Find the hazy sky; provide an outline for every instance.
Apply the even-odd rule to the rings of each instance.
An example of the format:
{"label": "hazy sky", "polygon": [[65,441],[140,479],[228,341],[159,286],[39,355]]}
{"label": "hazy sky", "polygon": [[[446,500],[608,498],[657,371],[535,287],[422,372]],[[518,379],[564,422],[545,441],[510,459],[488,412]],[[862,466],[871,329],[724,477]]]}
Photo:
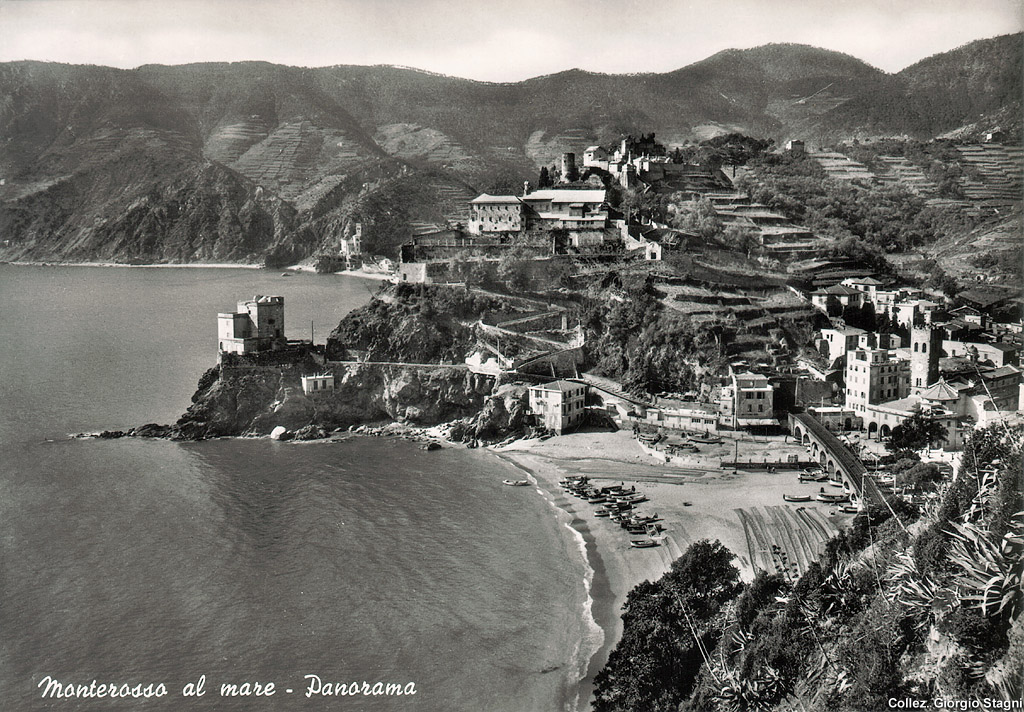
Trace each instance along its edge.
{"label": "hazy sky", "polygon": [[0,61],[31,59],[130,67],[148,63],[177,64],[201,61],[260,60],[307,67],[340,64],[398,64],[487,81],[513,81],[575,67],[610,73],[666,71],[678,68],[730,47],[745,48],[772,42],[804,43],[849,53],[887,71],[896,71],[924,57],[979,39],[1020,31],[1024,25],[1024,0],[517,0],[83,0],[0,0]]}

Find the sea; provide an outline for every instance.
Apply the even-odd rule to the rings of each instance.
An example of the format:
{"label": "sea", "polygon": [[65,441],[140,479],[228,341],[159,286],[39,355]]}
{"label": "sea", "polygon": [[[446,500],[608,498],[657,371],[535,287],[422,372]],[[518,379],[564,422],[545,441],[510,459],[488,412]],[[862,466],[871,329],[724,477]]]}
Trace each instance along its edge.
{"label": "sea", "polygon": [[[257,438],[231,438],[192,443],[137,439],[74,439],[71,434],[175,421],[187,407],[199,378],[216,361],[216,314],[257,293],[285,296],[287,337],[323,339],[347,312],[369,301],[378,283],[356,277],[213,268],[35,266],[0,264],[0,710],[401,710],[546,712],[581,708],[580,680],[601,640],[589,614],[589,569],[569,520],[534,487],[505,487],[500,481],[524,475],[487,452],[453,447],[430,453],[403,439],[350,437],[338,442],[284,443]],[[79,697],[93,682],[150,697]],[[52,680],[77,696],[53,698]]]}

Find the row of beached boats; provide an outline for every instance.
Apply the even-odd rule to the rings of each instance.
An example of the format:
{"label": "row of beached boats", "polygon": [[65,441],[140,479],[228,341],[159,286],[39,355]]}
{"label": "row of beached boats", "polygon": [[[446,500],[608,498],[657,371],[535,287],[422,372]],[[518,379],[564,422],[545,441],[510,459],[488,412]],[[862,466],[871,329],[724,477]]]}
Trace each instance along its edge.
{"label": "row of beached boats", "polygon": [[643,515],[635,511],[636,506],[649,500],[647,496],[636,491],[635,485],[628,488],[623,484],[598,487],[592,485],[587,476],[571,476],[559,481],[562,488],[569,494],[598,506],[594,517],[607,519],[618,524],[632,536],[645,535],[652,538],[630,540],[630,546],[634,548],[649,548],[659,546],[660,542],[654,537],[664,530],[660,523],[663,519],[655,514],[651,516]]}
{"label": "row of beached boats", "polygon": [[[817,495],[805,494],[797,495],[783,494],[784,501],[794,503],[809,502],[813,500],[838,506],[843,513],[856,513],[860,509],[851,503],[849,494],[845,492],[832,494],[825,491],[823,486]],[[843,482],[832,480],[823,469],[814,469],[801,472],[798,476],[798,481],[802,483],[813,482],[827,482],[832,486],[842,488]]]}

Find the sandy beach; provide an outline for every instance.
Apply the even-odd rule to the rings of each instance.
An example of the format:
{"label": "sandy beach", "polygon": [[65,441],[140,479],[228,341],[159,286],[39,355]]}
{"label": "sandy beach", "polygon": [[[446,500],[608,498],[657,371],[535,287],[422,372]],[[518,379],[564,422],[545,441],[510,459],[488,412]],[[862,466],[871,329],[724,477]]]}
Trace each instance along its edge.
{"label": "sandy beach", "polygon": [[[342,270],[333,272],[330,274],[356,277],[379,281],[391,281],[395,278],[394,274],[383,272],[368,272],[361,269],[356,270]],[[301,263],[282,268],[284,272],[298,272],[315,274],[316,270],[314,265],[309,263]]]}
{"label": "sandy beach", "polygon": [[[640,582],[659,578],[692,542],[702,539],[719,540],[737,556],[735,562],[744,580],[751,580],[756,570],[785,571],[794,577],[803,571],[827,540],[851,518],[820,502],[784,503],[782,494],[813,495],[821,489],[838,492],[824,483],[799,483],[795,469],[770,472],[721,470],[717,463],[738,451],[741,460],[783,459],[790,454],[804,455],[803,447],[782,438],[749,438],[701,447],[701,453],[666,464],[645,453],[631,432],[581,432],[543,440],[522,440],[494,450],[495,454],[531,473],[547,497],[572,516],[572,526],[583,535],[594,576],[592,590],[594,619],[604,632],[604,643],[593,657],[581,694],[581,703],[591,695],[593,677],[603,666],[622,629],[620,614],[628,592]],[[558,480],[570,475],[587,475],[595,486],[624,483],[650,498],[637,508],[643,514],[662,516],[665,529],[661,546],[645,549],[630,548],[630,534],[611,521],[593,516],[598,507],[564,492]]]}

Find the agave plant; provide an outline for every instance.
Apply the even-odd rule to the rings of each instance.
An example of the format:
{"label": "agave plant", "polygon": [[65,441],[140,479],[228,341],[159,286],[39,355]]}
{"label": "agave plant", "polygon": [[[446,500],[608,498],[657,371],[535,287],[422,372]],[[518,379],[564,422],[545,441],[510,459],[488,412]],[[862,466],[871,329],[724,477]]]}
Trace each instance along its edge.
{"label": "agave plant", "polygon": [[771,666],[765,666],[752,675],[741,677],[730,671],[723,670],[722,683],[714,698],[724,709],[738,712],[758,712],[770,710],[785,694],[785,684],[779,672]]}
{"label": "agave plant", "polygon": [[902,552],[897,554],[886,573],[887,586],[886,593],[887,599],[903,608],[906,614],[914,620],[916,627],[921,628],[929,624],[933,617],[933,612],[945,606],[941,595],[943,590],[931,576],[922,575],[913,556],[908,552]]}
{"label": "agave plant", "polygon": [[994,468],[981,468],[976,474],[978,482],[978,489],[968,509],[964,514],[962,518],[964,522],[974,522],[984,517],[988,511],[988,504],[998,485],[998,470]]}
{"label": "agave plant", "polygon": [[847,610],[857,596],[852,577],[864,564],[858,561],[844,560],[834,565],[828,575],[821,584],[820,588],[823,613],[831,615]]}
{"label": "agave plant", "polygon": [[972,524],[952,524],[953,529],[947,532],[951,536],[950,560],[959,567],[956,579],[958,585],[960,601],[965,607],[978,609],[985,617],[1006,616],[1012,620],[1020,613],[1024,592],[1021,567],[1024,548],[1024,512],[1018,512],[1012,518],[1010,529],[1000,542],[992,541],[984,530]]}

